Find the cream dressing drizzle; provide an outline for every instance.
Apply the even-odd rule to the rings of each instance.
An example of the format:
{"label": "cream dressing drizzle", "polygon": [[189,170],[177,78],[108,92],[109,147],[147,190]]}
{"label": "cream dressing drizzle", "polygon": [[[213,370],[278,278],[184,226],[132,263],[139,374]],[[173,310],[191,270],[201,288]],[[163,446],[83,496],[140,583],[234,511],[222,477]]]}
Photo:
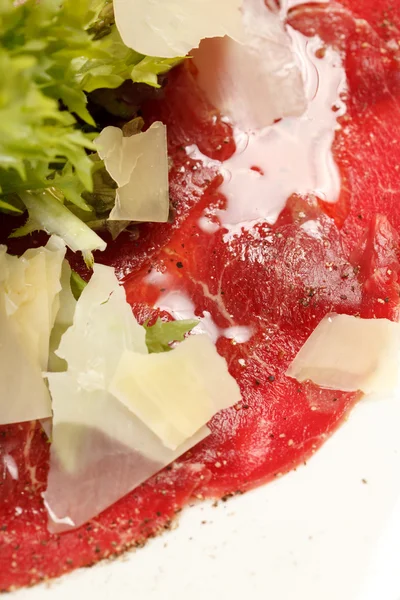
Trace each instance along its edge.
{"label": "cream dressing drizzle", "polygon": [[186,293],[180,290],[175,290],[162,294],[154,307],[167,312],[176,320],[193,319],[199,320],[199,324],[192,330],[191,334],[206,334],[211,338],[214,343],[221,337],[225,337],[237,344],[249,341],[253,334],[253,329],[248,326],[233,326],[226,328],[221,328],[216,325],[209,311],[203,311],[201,316],[197,316],[195,305]]}
{"label": "cream dressing drizzle", "polygon": [[14,458],[9,454],[5,454],[3,457],[3,462],[5,470],[7,471],[13,480],[18,480],[19,476],[19,472],[17,464]]}
{"label": "cream dressing drizzle", "polygon": [[271,225],[275,223],[290,196],[295,193],[301,195],[312,194],[327,202],[337,202],[341,184],[340,174],[332,153],[332,147],[336,131],[341,128],[337,119],[345,114],[346,106],[343,98],[346,91],[346,77],[340,56],[332,47],[325,47],[318,36],[309,38],[288,26],[294,53],[301,71],[308,103],[306,111],[300,116],[286,117],[275,123],[260,130],[244,131],[233,123],[236,151],[233,156],[222,164],[206,157],[193,145],[186,148],[187,154],[193,159],[201,160],[205,165],[218,168],[224,179],[220,189],[227,199],[226,209],[206,211],[198,224],[201,230],[212,234],[216,231],[215,216],[227,232],[225,242],[241,233],[242,229],[249,230],[259,223],[265,222]]}

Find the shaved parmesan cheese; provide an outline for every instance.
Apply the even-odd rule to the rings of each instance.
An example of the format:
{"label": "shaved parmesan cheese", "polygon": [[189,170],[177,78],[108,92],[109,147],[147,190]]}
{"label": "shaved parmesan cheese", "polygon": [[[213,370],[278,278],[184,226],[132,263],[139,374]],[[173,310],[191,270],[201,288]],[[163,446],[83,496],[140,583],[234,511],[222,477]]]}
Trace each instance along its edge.
{"label": "shaved parmesan cheese", "polygon": [[129,352],[123,354],[116,373],[109,390],[161,439],[167,448],[175,450],[219,411],[235,404],[241,400],[240,390],[235,380],[230,376],[224,359],[218,354],[212,341],[205,335],[190,336],[170,352],[145,356]]}
{"label": "shaved parmesan cheese", "polygon": [[[102,457],[90,452],[86,453],[83,449],[88,447],[88,439],[95,434],[108,438],[117,446],[125,447],[125,451],[134,450],[146,456],[149,460],[160,463],[171,456],[173,461],[178,455],[166,452],[165,448],[159,439],[134,415],[130,412],[109,392],[105,389],[100,387],[88,390],[82,387],[72,373],[53,373],[48,374],[53,402],[53,444],[52,451],[63,470],[72,474],[81,470],[82,465],[93,463]],[[209,434],[209,430],[203,429],[199,440]]]}
{"label": "shaved parmesan cheese", "polygon": [[50,377],[54,412],[50,468],[44,500],[50,518],[48,527],[51,532],[59,532],[78,527],[107,508],[207,436],[210,432],[205,426],[175,452],[166,449],[158,438],[124,406],[104,390],[87,391],[82,389],[72,377],[64,374],[55,374]]}
{"label": "shaved parmesan cheese", "polygon": [[173,58],[179,56],[184,56],[193,48],[198,46],[201,39],[227,35],[235,39],[241,39],[242,35],[241,15],[240,11],[242,0],[113,0],[116,24],[124,43],[141,54],[166,58]]}
{"label": "shaved parmesan cheese", "polygon": [[[218,355],[214,345],[205,335],[188,338],[172,351],[162,354],[148,354],[145,342],[145,329],[138,325],[126,300],[123,287],[119,285],[112,268],[96,264],[92,277],[76,304],[73,324],[62,337],[57,355],[67,362],[67,371],[47,374],[53,402],[53,430],[48,485],[44,498],[49,517],[49,531],[58,532],[77,527],[98,514],[210,434],[205,424],[218,410],[230,406],[241,398],[236,382],[229,375],[224,359]],[[156,426],[157,418],[165,422],[165,429],[175,435],[166,448],[163,429]]]}
{"label": "shaved parmesan cheese", "polygon": [[22,343],[31,354],[33,360],[38,362],[42,371],[46,371],[48,367],[50,335],[60,306],[58,296],[61,289],[60,279],[62,266],[66,250],[65,245],[60,238],[53,237],[49,241],[47,246],[29,250],[20,258],[7,255],[9,267],[9,275],[5,284],[5,291],[9,301],[9,313],[10,319],[14,322]]}
{"label": "shaved parmesan cheese", "polygon": [[21,302],[11,317],[17,328],[21,339],[33,358],[35,358],[43,371],[47,370],[48,353],[50,330],[50,311],[47,289],[47,281],[46,258],[44,252],[38,252],[27,258],[28,264],[24,274],[23,287],[26,295],[25,300]]}
{"label": "shaved parmesan cheese", "polygon": [[[108,425],[107,410],[107,402],[116,403],[107,392],[109,384],[124,350],[147,354],[145,339],[145,330],[138,324],[126,299],[124,289],[120,286],[112,268],[96,264],[90,281],[83,291],[73,313],[73,324],[62,336],[60,344],[55,353],[58,358],[64,360],[68,368],[64,373],[48,373],[48,379],[53,401],[54,425],[58,422],[78,423],[84,433],[84,428],[89,425],[101,430],[101,423],[109,436],[113,437],[112,421]],[[79,453],[79,444],[64,446],[61,437],[61,442],[54,438],[54,448],[59,460],[67,470],[74,470]],[[73,304],[69,297],[70,306],[64,315],[67,321],[70,317]],[[123,444],[129,444],[129,439],[122,438],[119,432],[117,439]],[[76,455],[73,450],[75,446]]]}
{"label": "shaved parmesan cheese", "polygon": [[59,307],[51,334],[49,344],[50,348],[48,368],[50,372],[66,371],[66,362],[54,353],[59,347],[62,336],[72,324],[76,306],[76,302],[71,289],[71,269],[68,262],[65,259],[63,262],[60,282],[61,286],[61,290],[58,296]]}
{"label": "shaved parmesan cheese", "polygon": [[51,406],[49,393],[42,377],[40,366],[33,358],[21,342],[14,323],[9,318],[6,310],[4,289],[0,283],[0,360],[2,375],[0,379],[0,424],[6,424],[22,422],[51,416]]}
{"label": "shaved parmesan cheese", "polygon": [[50,395],[43,379],[42,372],[48,370],[50,335],[58,313],[62,314],[64,309],[60,309],[59,293],[61,289],[60,278],[66,249],[65,245],[60,238],[52,237],[46,246],[29,250],[20,257],[8,255],[4,246],[0,250],[0,358],[3,372],[8,374],[0,379],[0,423],[4,424],[51,417]]}
{"label": "shaved parmesan cheese", "polygon": [[124,288],[120,286],[112,268],[102,265],[95,265],[93,274],[88,285],[84,289],[76,306],[73,324],[65,333],[56,354],[68,362],[68,371],[78,377],[80,385],[87,390],[106,389],[114,374],[120,358],[124,350],[147,354],[147,349],[145,341],[145,330],[138,324],[126,299]]}
{"label": "shaved parmesan cheese", "polygon": [[121,129],[109,126],[104,129],[95,141],[99,155],[103,159],[108,172],[118,185],[115,205],[110,215],[110,220],[129,221],[164,222],[168,221],[169,207],[168,162],[166,128],[161,122],[156,122],[147,131],[125,138]]}
{"label": "shaved parmesan cheese", "polygon": [[301,381],[310,380],[323,387],[350,392],[360,390],[367,394],[377,393],[383,394],[392,392],[398,383],[399,373],[400,324],[384,319],[362,319],[346,315],[331,314],[326,316],[319,324],[299,352],[287,371],[287,375]]}
{"label": "shaved parmesan cheese", "polygon": [[265,5],[264,0],[245,0],[243,7],[243,17],[245,33],[242,44],[230,38],[205,40],[200,45],[199,49],[192,52],[194,62],[198,69],[197,81],[213,105],[232,120],[234,124],[245,130],[262,128],[272,124],[276,120],[283,117],[300,115],[306,110],[306,100],[304,87],[290,39],[278,14],[271,12]]}
{"label": "shaved parmesan cheese", "polygon": [[52,236],[49,240],[45,248],[46,252],[47,291],[48,297],[49,319],[50,327],[52,330],[61,305],[60,294],[62,287],[61,278],[64,264],[67,264],[65,260],[66,248],[65,244],[62,239],[56,236]]}
{"label": "shaved parmesan cheese", "polygon": [[63,336],[57,354],[67,362],[68,368],[65,372],[47,374],[53,402],[53,425],[50,467],[45,502],[50,518],[49,529],[54,532],[77,527],[112,504],[209,434],[207,427],[201,427],[175,451],[166,449],[160,439],[141,421],[109,392],[109,385],[124,351],[149,358],[145,341],[145,330],[138,325],[126,300],[123,287],[118,285],[113,269],[96,264],[93,275],[76,305],[73,324]]}
{"label": "shaved parmesan cheese", "polygon": [[5,301],[6,311],[8,316],[13,315],[16,311],[21,303],[26,300],[26,295],[30,292],[25,285],[25,272],[28,266],[28,262],[6,253],[7,249],[4,245],[3,249],[1,269],[2,277],[1,281],[4,283]]}
{"label": "shaved parmesan cheese", "polygon": [[121,187],[129,183],[132,171],[136,166],[139,154],[134,154],[130,151],[131,145],[130,140],[141,134],[129,137],[124,137],[121,129],[117,127],[108,126],[103,129],[98,137],[94,141],[98,149],[99,156],[103,160],[108,171],[117,184]]}

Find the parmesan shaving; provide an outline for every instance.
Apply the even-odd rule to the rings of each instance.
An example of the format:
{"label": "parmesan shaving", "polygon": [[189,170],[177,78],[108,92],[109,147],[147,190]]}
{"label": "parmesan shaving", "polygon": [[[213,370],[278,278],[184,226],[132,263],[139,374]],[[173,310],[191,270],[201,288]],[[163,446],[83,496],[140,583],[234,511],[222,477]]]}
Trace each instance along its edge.
{"label": "parmesan shaving", "polygon": [[[53,403],[53,430],[48,485],[44,498],[49,517],[49,531],[58,532],[77,527],[95,516],[209,435],[210,430],[204,425],[216,412],[240,400],[239,388],[228,372],[224,359],[218,355],[214,345],[206,336],[191,336],[170,352],[149,355],[145,341],[145,330],[136,321],[126,300],[124,289],[119,285],[112,268],[95,264],[93,275],[76,304],[73,324],[64,334],[56,354],[66,362],[67,371],[47,374]],[[157,419],[165,424],[158,427]]]}
{"label": "parmesan shaving", "polygon": [[[4,376],[0,380],[0,424],[9,424],[41,418],[45,418],[51,415],[50,397],[41,373],[41,358],[40,349],[35,347],[33,342],[39,343],[40,336],[34,337],[33,332],[27,333],[22,331],[17,315],[21,306],[35,304],[37,299],[36,288],[31,289],[24,278],[29,265],[28,259],[14,257],[7,254],[5,246],[0,246],[0,360]],[[48,320],[46,305],[42,308],[42,314],[38,314],[40,326],[40,317],[44,314],[44,321]]]}
{"label": "parmesan shaving", "polygon": [[127,221],[164,222],[168,221],[169,207],[168,163],[166,128],[161,122],[156,122],[147,131],[125,138],[121,129],[109,126],[104,129],[95,141],[99,155],[104,161],[107,170],[118,185],[115,205],[110,215],[110,220]]}
{"label": "parmesan shaving", "polygon": [[5,306],[4,290],[0,288],[0,361],[3,375],[0,379],[0,424],[8,424],[44,418],[51,416],[51,405],[49,393],[42,377],[40,366],[34,360],[21,342],[13,322],[8,318]]}
{"label": "parmesan shaving", "polygon": [[136,415],[162,440],[166,447],[174,450],[197,431],[219,411],[240,402],[241,396],[238,385],[228,372],[225,360],[218,354],[213,343],[206,334],[188,337],[171,352],[152,354],[147,356],[126,352],[122,356],[116,373],[110,387],[111,392]]}
{"label": "parmesan shaving", "polygon": [[322,387],[349,392],[361,391],[367,394],[382,394],[392,393],[399,381],[400,324],[384,319],[363,319],[347,315],[329,314],[322,320],[300,350],[287,371],[287,375],[301,381],[310,380]]}
{"label": "parmesan shaving", "polygon": [[209,429],[204,427],[175,452],[166,449],[158,438],[124,406],[104,390],[87,391],[80,388],[70,375],[56,374],[51,377],[51,384],[54,412],[50,468],[44,500],[50,518],[48,527],[51,532],[59,532],[78,527],[101,512],[209,435]]}
{"label": "parmesan shaving", "polygon": [[65,245],[60,238],[52,237],[46,246],[28,250],[19,258],[7,255],[9,263],[9,278],[5,285],[6,293],[9,300],[9,306],[12,305],[9,315],[15,325],[23,344],[31,354],[34,360],[39,362],[42,371],[46,371],[48,367],[49,353],[49,339],[60,305],[58,295],[61,290],[60,282],[62,266],[66,250]]}
{"label": "parmesan shaving", "polygon": [[20,257],[7,254],[5,246],[0,248],[0,357],[3,370],[7,375],[0,381],[0,424],[28,421],[51,417],[51,405],[49,392],[43,378],[43,372],[49,368],[56,368],[54,364],[50,366],[50,336],[56,322],[65,312],[65,291],[60,299],[61,286],[60,278],[63,269],[66,246],[60,238],[52,237],[46,246],[28,250]]}
{"label": "parmesan shaving", "polygon": [[73,324],[63,336],[56,354],[67,362],[66,372],[47,374],[53,402],[53,425],[50,467],[45,502],[50,519],[49,530],[57,532],[77,527],[112,504],[208,435],[208,428],[201,425],[195,433],[175,450],[166,449],[161,440],[135,415],[109,392],[110,383],[124,351],[148,358],[144,329],[138,325],[126,300],[123,287],[119,285],[112,268],[96,264],[92,277],[76,305]]}
{"label": "parmesan shaving", "polygon": [[176,0],[113,0],[116,24],[124,43],[130,48],[145,55],[169,58],[184,56],[193,48],[197,47],[202,39],[206,38],[219,37],[227,35],[239,40],[243,37],[240,8],[243,0]]}
{"label": "parmesan shaving", "polygon": [[69,372],[79,376],[81,386],[89,391],[99,387],[99,377],[102,382],[100,387],[106,388],[115,371],[121,355],[124,349],[147,354],[147,349],[145,341],[145,330],[138,324],[126,299],[124,288],[119,283],[112,268],[97,264],[89,283],[84,289],[76,306],[73,324],[63,336],[56,355],[67,361]]}
{"label": "parmesan shaving", "polygon": [[50,349],[48,369],[51,372],[65,371],[66,367],[65,361],[59,357],[55,353],[59,346],[63,335],[72,325],[76,306],[76,302],[71,289],[71,269],[68,262],[65,259],[63,262],[60,282],[61,286],[61,290],[58,297],[59,308],[50,337]]}

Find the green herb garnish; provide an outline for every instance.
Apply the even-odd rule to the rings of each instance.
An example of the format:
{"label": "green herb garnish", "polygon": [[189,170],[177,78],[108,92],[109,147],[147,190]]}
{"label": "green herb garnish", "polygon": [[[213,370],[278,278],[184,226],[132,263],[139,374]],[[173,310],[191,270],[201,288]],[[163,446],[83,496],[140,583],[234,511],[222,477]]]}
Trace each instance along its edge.
{"label": "green herb garnish", "polygon": [[149,353],[157,353],[171,350],[171,344],[174,342],[180,342],[184,340],[186,334],[192,330],[199,322],[196,320],[184,320],[164,322],[159,317],[154,325],[150,326],[146,323],[144,326],[146,330],[146,343]]}

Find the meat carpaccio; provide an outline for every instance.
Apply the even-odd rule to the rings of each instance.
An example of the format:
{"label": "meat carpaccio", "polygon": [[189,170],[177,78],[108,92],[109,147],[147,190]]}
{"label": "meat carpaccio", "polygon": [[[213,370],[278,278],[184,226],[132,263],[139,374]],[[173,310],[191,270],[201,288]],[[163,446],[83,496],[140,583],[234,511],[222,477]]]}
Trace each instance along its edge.
{"label": "meat carpaccio", "polygon": [[[292,7],[287,18],[292,29],[311,39],[320,38],[317,57],[321,60],[329,47],[341,56],[348,81],[344,99],[347,109],[339,118],[332,151],[342,179],[339,202],[331,204],[316,195],[292,194],[274,225],[260,219],[251,226],[231,232],[209,220],[206,228],[203,215],[214,215],[226,205],[218,163],[226,161],[236,152],[234,131],[204,99],[196,84],[196,71],[189,62],[171,75],[162,98],[144,106],[145,121],[162,120],[168,125],[171,160],[171,195],[175,216],[173,224],[140,226],[137,237],[126,233],[97,260],[116,266],[136,315],[142,321],[157,314],[176,316],[185,311],[200,318],[200,325],[215,337],[218,348],[241,387],[243,402],[215,417],[211,423],[212,436],[82,528],[62,535],[49,535],[41,494],[45,488],[48,463],[48,444],[36,422],[0,428],[0,589],[4,590],[35,583],[142,545],[149,538],[168,528],[175,515],[192,499],[229,497],[276,478],[307,460],[346,416],[358,398],[354,395],[319,389],[308,383],[300,385],[284,376],[286,368],[317,323],[327,313],[332,311],[369,317],[399,318],[399,274],[400,178],[400,10],[392,0],[347,0]],[[274,175],[263,171],[254,164],[260,178]],[[251,194],[241,201],[251,203]]]}

